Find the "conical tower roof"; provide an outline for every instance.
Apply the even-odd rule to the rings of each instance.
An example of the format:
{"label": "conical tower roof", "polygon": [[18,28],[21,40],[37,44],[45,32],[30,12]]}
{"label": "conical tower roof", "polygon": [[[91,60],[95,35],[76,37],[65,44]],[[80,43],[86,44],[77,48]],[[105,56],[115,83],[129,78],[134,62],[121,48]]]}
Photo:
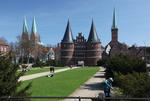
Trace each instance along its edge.
{"label": "conical tower roof", "polygon": [[23,26],[23,33],[27,33],[28,31],[26,20],[26,16],[24,19]]}
{"label": "conical tower roof", "polygon": [[73,43],[73,37],[70,25],[69,18],[68,21],[65,33],[63,38],[62,43]]}
{"label": "conical tower roof", "polygon": [[90,33],[88,38],[88,42],[87,40],[88,44],[89,42],[93,43],[100,42],[100,41],[97,34],[94,24],[93,19],[92,22]]}
{"label": "conical tower roof", "polygon": [[114,7],[113,18],[113,23],[111,29],[118,29],[116,18],[116,12]]}
{"label": "conical tower roof", "polygon": [[37,30],[36,25],[35,18],[34,16],[33,20],[31,32],[35,34],[36,35],[37,34]]}

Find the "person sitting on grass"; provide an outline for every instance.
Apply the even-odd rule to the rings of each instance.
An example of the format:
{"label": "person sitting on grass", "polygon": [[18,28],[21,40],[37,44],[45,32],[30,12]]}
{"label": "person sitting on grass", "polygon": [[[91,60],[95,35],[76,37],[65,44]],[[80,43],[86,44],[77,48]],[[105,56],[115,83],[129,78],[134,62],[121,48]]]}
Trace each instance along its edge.
{"label": "person sitting on grass", "polygon": [[104,80],[104,91],[105,97],[110,97],[110,89],[112,89],[112,86],[113,78],[109,78],[109,79]]}

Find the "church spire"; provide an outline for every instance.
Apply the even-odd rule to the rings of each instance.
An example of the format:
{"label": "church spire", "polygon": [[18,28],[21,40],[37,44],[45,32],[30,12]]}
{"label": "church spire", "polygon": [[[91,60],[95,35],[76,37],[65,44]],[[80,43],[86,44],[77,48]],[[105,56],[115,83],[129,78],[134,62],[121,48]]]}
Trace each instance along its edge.
{"label": "church spire", "polygon": [[27,33],[28,31],[26,20],[26,17],[24,17],[23,28],[23,33]]}
{"label": "church spire", "polygon": [[99,39],[95,28],[93,19],[92,18],[92,23],[90,33],[88,39],[87,43],[88,42],[93,42],[91,43],[100,42],[100,40]]}
{"label": "church spire", "polygon": [[40,34],[38,37],[38,42],[41,42],[40,38]]}
{"label": "church spire", "polygon": [[113,18],[113,23],[111,29],[113,30],[114,29],[118,29],[116,18],[116,12],[114,7]]}
{"label": "church spire", "polygon": [[37,33],[37,29],[36,26],[35,17],[33,18],[32,29],[32,34],[33,32],[36,36]]}
{"label": "church spire", "polygon": [[68,21],[65,33],[63,38],[62,43],[73,43],[73,37],[70,25],[69,18]]}

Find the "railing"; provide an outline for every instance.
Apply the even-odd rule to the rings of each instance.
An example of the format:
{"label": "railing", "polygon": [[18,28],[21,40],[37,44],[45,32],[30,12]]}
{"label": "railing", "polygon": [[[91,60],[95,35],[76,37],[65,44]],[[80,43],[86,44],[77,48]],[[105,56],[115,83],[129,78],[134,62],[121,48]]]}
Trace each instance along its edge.
{"label": "railing", "polygon": [[56,100],[60,99],[58,100],[69,99],[75,99],[79,101],[82,101],[82,99],[86,100],[87,99],[91,99],[91,101],[150,101],[150,98],[120,98],[106,97],[108,98],[102,97],[25,97],[17,96],[19,97],[7,96],[2,96],[4,97],[0,97],[0,101],[2,100],[3,101],[9,101],[14,100],[12,101],[16,100],[14,101],[20,101],[22,99],[26,99],[26,101],[30,100],[28,99],[33,99],[31,100],[36,101],[37,98],[37,101],[41,101],[42,98],[42,101],[46,100],[47,101],[52,100]]}

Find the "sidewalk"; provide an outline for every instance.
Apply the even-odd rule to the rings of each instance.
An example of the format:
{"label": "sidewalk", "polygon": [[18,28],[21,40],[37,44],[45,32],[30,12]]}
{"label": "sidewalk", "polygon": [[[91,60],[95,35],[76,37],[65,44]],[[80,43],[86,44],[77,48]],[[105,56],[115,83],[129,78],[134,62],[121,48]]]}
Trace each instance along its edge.
{"label": "sidewalk", "polygon": [[[41,72],[43,73],[38,73],[30,75],[25,76],[21,76],[18,81],[23,81],[32,79],[37,78],[43,76],[45,76],[51,74],[50,72]],[[70,68],[64,68],[66,69],[61,69],[55,70],[55,73],[62,72],[68,70],[70,70]],[[80,67],[74,67],[71,69],[75,69]]]}
{"label": "sidewalk", "polygon": [[[70,95],[71,98],[71,96],[74,97],[80,97],[78,96],[83,97],[97,97],[99,96],[104,97],[103,91],[103,87],[102,83],[105,78],[104,77],[104,68],[100,68],[100,71],[99,71],[91,78],[82,86],[76,90],[73,94]],[[65,101],[80,101],[77,99],[64,99],[66,100],[62,100]],[[92,101],[89,99],[90,100],[86,99],[81,99],[81,101]]]}

